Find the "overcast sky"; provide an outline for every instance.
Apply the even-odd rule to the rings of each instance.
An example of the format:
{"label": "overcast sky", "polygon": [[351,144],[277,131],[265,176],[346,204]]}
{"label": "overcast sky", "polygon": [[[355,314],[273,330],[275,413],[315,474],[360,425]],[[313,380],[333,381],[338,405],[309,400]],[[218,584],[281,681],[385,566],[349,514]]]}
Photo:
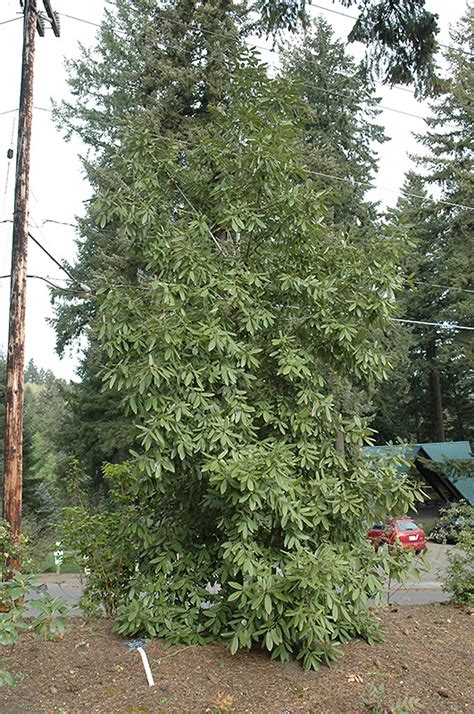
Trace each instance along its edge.
{"label": "overcast sky", "polygon": [[[51,98],[60,99],[68,95],[64,58],[78,55],[78,41],[87,46],[93,44],[97,27],[61,16],[61,37],[57,39],[50,30],[43,39],[37,36],[35,74],[31,180],[30,221],[32,232],[56,258],[71,261],[74,257],[74,228],[49,221],[73,223],[75,217],[83,213],[83,202],[89,197],[89,188],[83,177],[80,160],[81,146],[76,139],[67,144],[53,125],[50,112]],[[22,29],[21,19],[2,25],[20,12],[19,0],[2,0],[0,10],[0,58],[2,92],[0,98],[0,221],[10,221],[12,216],[15,159],[8,161],[6,154],[10,145],[16,150],[17,111],[19,93]],[[408,154],[417,151],[412,132],[423,131],[424,121],[384,109],[378,121],[383,124],[390,139],[380,148],[380,167],[376,182],[380,189],[374,196],[385,204],[393,204],[410,164]],[[33,358],[40,367],[52,369],[59,377],[73,378],[78,361],[77,353],[67,354],[60,360],[54,351],[55,335],[47,320],[52,314],[48,288],[42,281],[30,279],[28,284],[26,337],[26,359]],[[449,44],[449,27],[465,13],[466,0],[427,0],[426,8],[438,14],[441,28],[440,43]],[[56,12],[68,14],[93,22],[100,22],[106,0],[83,0],[79,3],[68,0],[51,0]],[[402,90],[379,87],[383,106],[423,116],[428,112],[426,105],[415,100],[412,94]],[[48,277],[59,283],[65,276],[36,245],[29,243],[28,273]],[[9,280],[0,279],[0,350],[6,351],[8,326]],[[1,222],[0,227],[0,275],[10,274],[11,240],[11,222]],[[332,24],[337,36],[344,40],[352,25],[352,20],[314,7],[311,14],[320,14]],[[322,0],[318,5],[351,13],[337,2]],[[271,62],[271,55],[263,52],[262,59]]]}

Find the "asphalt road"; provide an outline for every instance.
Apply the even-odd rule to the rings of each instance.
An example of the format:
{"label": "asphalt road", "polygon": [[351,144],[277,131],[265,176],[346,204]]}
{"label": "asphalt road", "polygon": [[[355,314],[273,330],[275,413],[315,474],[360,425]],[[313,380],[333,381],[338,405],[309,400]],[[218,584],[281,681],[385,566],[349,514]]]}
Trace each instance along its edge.
{"label": "asphalt road", "polygon": [[419,570],[418,574],[413,574],[404,586],[397,583],[391,583],[389,589],[386,594],[390,603],[399,604],[425,604],[449,601],[450,594],[443,591],[441,587],[441,583],[448,567],[448,553],[454,546],[432,543],[428,543],[428,548],[424,557],[417,558]]}
{"label": "asphalt road", "polygon": [[[400,583],[391,582],[384,595],[384,600],[392,604],[415,605],[443,602],[449,600],[449,593],[445,593],[441,587],[441,581],[447,567],[448,559],[448,552],[453,546],[429,543],[425,557],[426,565],[421,558],[418,563],[420,570],[418,576],[413,575],[403,587]],[[37,583],[45,586],[50,595],[62,597],[71,609],[70,616],[80,616],[81,612],[78,606],[83,587],[80,576],[71,574],[48,574],[38,575]],[[34,614],[33,610],[28,614]]]}

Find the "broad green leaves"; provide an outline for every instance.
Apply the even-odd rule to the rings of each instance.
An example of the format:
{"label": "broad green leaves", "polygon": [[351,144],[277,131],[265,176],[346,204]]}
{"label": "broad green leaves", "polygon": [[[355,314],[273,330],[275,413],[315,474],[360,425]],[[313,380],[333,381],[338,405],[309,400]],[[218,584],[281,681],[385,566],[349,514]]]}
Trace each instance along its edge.
{"label": "broad green leaves", "polygon": [[[132,121],[121,146],[111,157],[110,171],[121,175],[114,188],[96,196],[92,207],[98,222],[103,214],[120,232],[126,224],[129,284],[108,287],[100,294],[97,311],[105,357],[102,372],[105,385],[122,395],[136,428],[130,464],[107,469],[116,511],[92,516],[71,510],[70,541],[85,556],[92,571],[88,595],[100,597],[117,617],[117,631],[127,635],[141,630],[176,641],[200,642],[206,633],[229,640],[232,651],[259,643],[281,660],[297,655],[308,669],[333,657],[336,642],[371,631],[365,612],[366,599],[380,590],[379,560],[365,537],[368,523],[379,514],[403,511],[415,501],[409,485],[388,462],[375,469],[363,460],[360,449],[371,433],[363,419],[341,414],[334,385],[346,380],[365,387],[383,378],[387,362],[379,340],[393,307],[392,297],[400,279],[396,268],[397,242],[377,243],[368,236],[364,247],[326,226],[322,195],[305,172],[299,101],[285,81],[268,79],[265,69],[251,57],[243,57],[225,101],[214,107],[212,120],[185,144],[160,141],[142,121]],[[340,433],[345,435],[346,455],[334,447]]]}

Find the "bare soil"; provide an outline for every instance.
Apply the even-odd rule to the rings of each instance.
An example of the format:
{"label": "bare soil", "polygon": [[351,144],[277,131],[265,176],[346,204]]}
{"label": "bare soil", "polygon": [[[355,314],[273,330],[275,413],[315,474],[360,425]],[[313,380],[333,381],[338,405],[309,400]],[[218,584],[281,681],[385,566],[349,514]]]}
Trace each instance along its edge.
{"label": "bare soil", "polygon": [[[317,672],[305,673],[296,662],[284,663],[274,662],[262,651],[241,652],[233,657],[222,645],[168,647],[162,640],[151,641],[146,647],[156,685],[149,689],[139,653],[127,651],[124,640],[112,634],[110,623],[106,621],[95,623],[77,619],[70,621],[64,639],[59,642],[42,641],[28,636],[17,646],[4,664],[8,669],[23,672],[24,680],[15,687],[0,689],[0,712],[4,714],[95,713],[139,714],[205,712],[222,712],[264,714],[391,712],[393,707],[409,697],[417,700],[416,708],[395,710],[441,714],[445,712],[474,712],[473,650],[473,610],[442,604],[376,610],[386,637],[384,643],[370,646],[358,639],[341,648],[341,657],[329,668],[323,667]],[[383,709],[376,710],[364,704],[369,685],[384,685]]]}

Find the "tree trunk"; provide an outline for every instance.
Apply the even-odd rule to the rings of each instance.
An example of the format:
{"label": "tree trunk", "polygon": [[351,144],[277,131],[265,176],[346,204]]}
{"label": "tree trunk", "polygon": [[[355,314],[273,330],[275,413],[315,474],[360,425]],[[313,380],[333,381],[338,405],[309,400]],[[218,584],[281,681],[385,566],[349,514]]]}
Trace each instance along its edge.
{"label": "tree trunk", "polygon": [[345,455],[345,445],[344,436],[343,432],[339,431],[337,433],[336,443],[335,446],[336,450],[342,454],[343,455]]}
{"label": "tree trunk", "polygon": [[436,364],[436,345],[434,337],[427,345],[426,354],[429,367],[429,384],[431,405],[433,426],[433,437],[435,442],[445,442],[445,437],[442,404],[441,388],[439,371]]}

